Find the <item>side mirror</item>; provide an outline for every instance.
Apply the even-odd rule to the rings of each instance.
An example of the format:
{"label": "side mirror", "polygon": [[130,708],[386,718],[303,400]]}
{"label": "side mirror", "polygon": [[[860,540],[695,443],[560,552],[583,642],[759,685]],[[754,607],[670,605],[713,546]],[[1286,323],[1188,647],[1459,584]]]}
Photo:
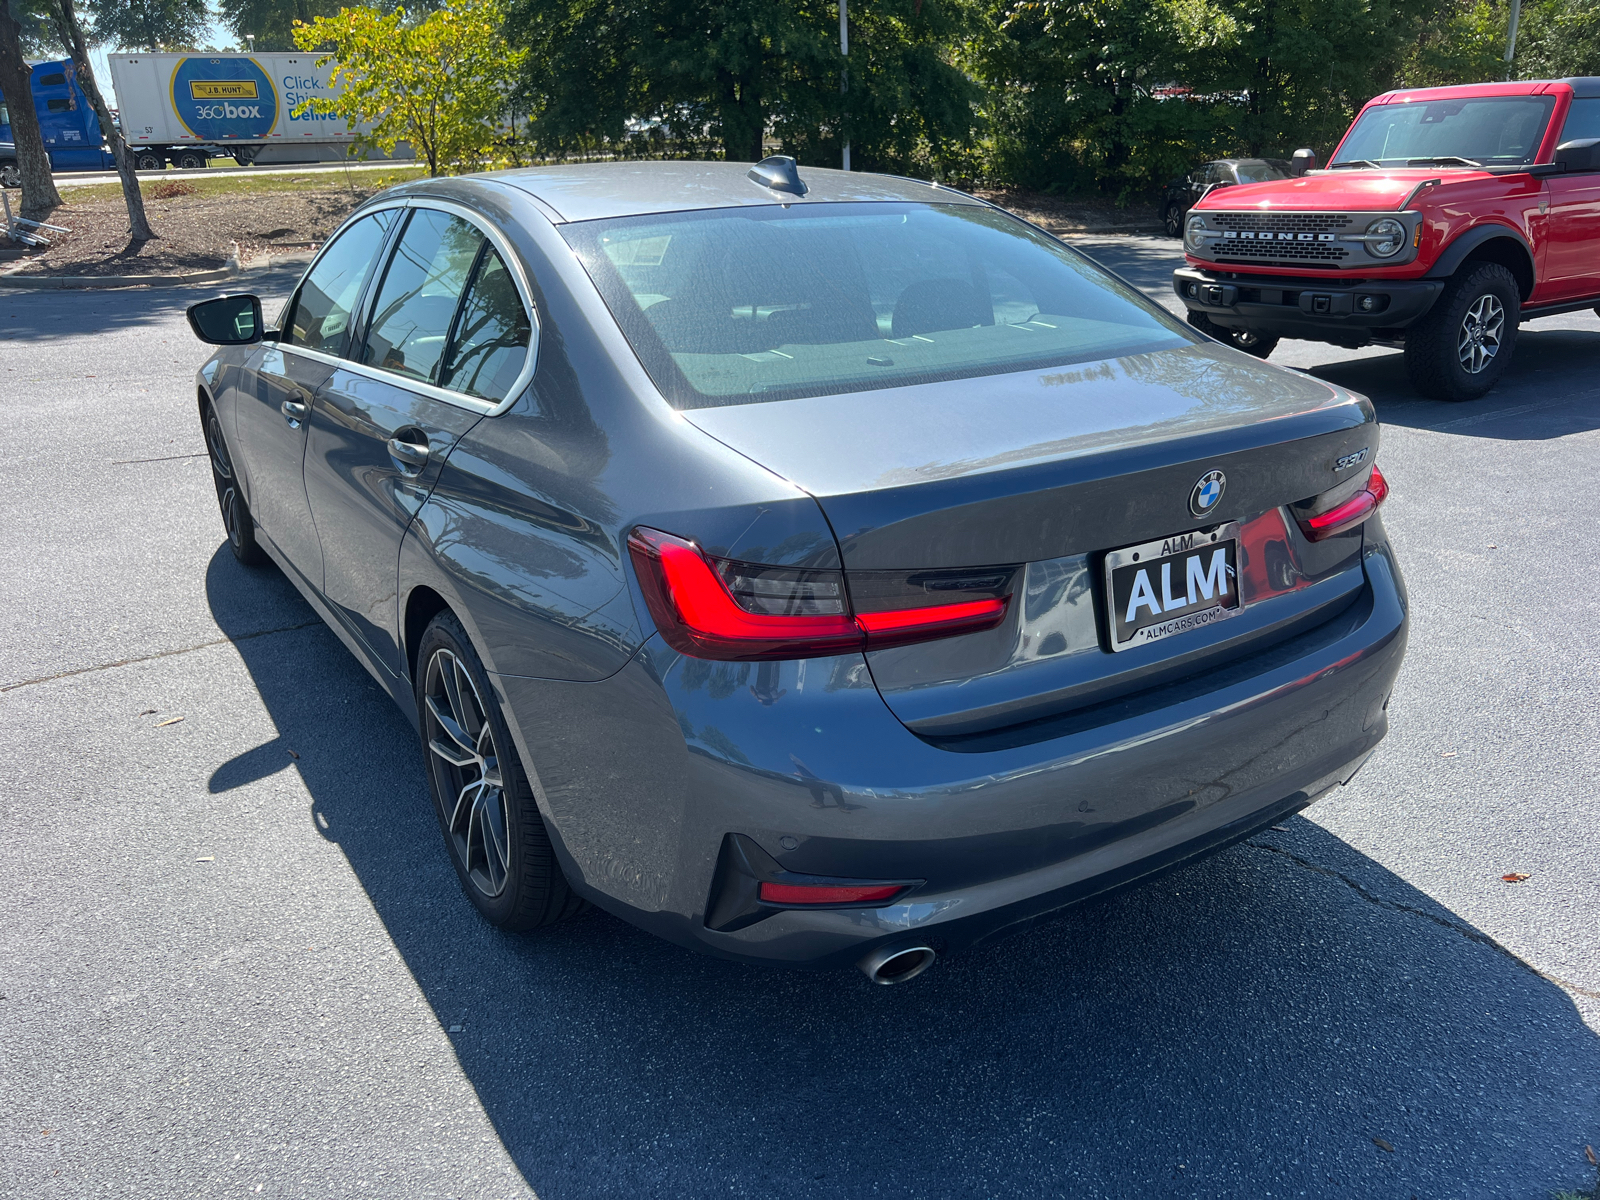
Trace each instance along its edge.
{"label": "side mirror", "polygon": [[198,303],[187,308],[187,316],[191,329],[200,340],[213,345],[226,346],[250,344],[261,341],[264,328],[261,302],[254,294],[236,294]]}
{"label": "side mirror", "polygon": [[1569,173],[1600,171],[1600,139],[1586,139],[1567,142],[1557,147],[1554,158],[1555,163]]}
{"label": "side mirror", "polygon": [[1308,148],[1297,149],[1293,154],[1291,169],[1294,176],[1299,177],[1316,168],[1317,164],[1317,156],[1315,150]]}

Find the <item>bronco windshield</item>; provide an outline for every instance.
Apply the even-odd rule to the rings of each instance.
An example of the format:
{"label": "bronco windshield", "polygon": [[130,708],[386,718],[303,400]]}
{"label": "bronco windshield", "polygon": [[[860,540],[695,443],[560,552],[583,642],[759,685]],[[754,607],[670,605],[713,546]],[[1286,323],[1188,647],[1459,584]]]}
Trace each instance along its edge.
{"label": "bronco windshield", "polygon": [[685,409],[849,392],[1050,367],[1185,345],[1196,339],[1166,314],[1075,252],[1012,217],[984,206],[882,203],[831,203],[763,206],[578,222],[561,227],[652,379],[673,406]]}
{"label": "bronco windshield", "polygon": [[1382,166],[1516,166],[1534,162],[1555,101],[1550,96],[1504,96],[1387,104],[1368,108],[1358,119],[1337,152],[1334,168]]}

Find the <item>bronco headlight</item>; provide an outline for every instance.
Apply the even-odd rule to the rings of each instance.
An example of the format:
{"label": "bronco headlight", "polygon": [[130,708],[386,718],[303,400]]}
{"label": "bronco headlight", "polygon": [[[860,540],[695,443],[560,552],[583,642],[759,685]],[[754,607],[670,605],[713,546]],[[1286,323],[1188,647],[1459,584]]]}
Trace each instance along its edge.
{"label": "bronco headlight", "polygon": [[1378,258],[1391,258],[1405,248],[1408,238],[1407,230],[1403,223],[1393,218],[1385,218],[1372,222],[1366,229],[1365,241],[1368,252]]}
{"label": "bronco headlight", "polygon": [[1192,250],[1197,250],[1201,248],[1206,230],[1205,218],[1198,215],[1191,215],[1187,222],[1184,242]]}

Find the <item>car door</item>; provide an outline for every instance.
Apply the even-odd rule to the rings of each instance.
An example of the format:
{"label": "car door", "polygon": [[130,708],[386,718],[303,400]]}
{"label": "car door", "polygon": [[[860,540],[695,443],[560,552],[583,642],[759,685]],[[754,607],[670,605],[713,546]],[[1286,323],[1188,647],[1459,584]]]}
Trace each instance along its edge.
{"label": "car door", "polygon": [[397,570],[400,544],[407,527],[431,491],[445,459],[463,434],[499,404],[522,375],[532,341],[528,308],[505,264],[511,252],[463,209],[413,202],[370,304],[361,344],[321,388],[313,410],[305,482],[323,551],[325,595],[349,627],[393,674],[404,672],[397,625]]}
{"label": "car door", "polygon": [[[1545,287],[1540,289],[1539,300],[1568,300],[1600,295],[1600,171],[1551,175],[1547,181],[1549,201],[1545,263]],[[1600,137],[1600,98],[1580,98],[1573,101],[1557,144]]]}
{"label": "car door", "polygon": [[234,398],[233,435],[241,485],[258,528],[313,588],[322,587],[321,549],[305,492],[303,470],[309,418],[315,392],[328,379],[348,342],[351,320],[366,282],[380,256],[386,235],[399,214],[388,210],[359,219],[339,233],[316,260],[285,309],[283,327],[275,340],[264,341],[246,363]]}

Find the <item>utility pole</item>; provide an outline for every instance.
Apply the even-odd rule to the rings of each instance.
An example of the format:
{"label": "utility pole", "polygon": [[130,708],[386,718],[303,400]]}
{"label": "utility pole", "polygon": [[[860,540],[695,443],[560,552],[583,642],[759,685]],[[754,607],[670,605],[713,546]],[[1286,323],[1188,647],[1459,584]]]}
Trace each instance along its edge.
{"label": "utility pole", "polygon": [[[847,0],[839,0],[839,23],[841,56],[844,61],[841,70],[841,96],[848,93],[848,31]],[[842,152],[842,169],[850,172],[851,166],[850,142],[847,134],[841,129],[844,136]],[[841,122],[847,119],[841,113]]]}
{"label": "utility pole", "polygon": [[1505,79],[1510,81],[1514,72],[1514,57],[1520,14],[1521,0],[1511,0],[1508,36],[1508,42],[1504,58],[1506,65]]}

